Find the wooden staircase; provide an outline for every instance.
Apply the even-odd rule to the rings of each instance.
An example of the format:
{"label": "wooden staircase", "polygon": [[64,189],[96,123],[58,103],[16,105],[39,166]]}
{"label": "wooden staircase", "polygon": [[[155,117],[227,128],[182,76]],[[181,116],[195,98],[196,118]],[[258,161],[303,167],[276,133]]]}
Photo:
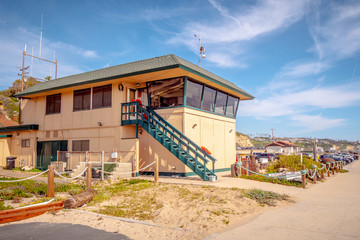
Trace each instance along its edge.
{"label": "wooden staircase", "polygon": [[[123,103],[121,110],[121,122],[122,126],[127,125],[136,125],[141,127],[145,130],[155,139],[182,162],[187,166],[197,175],[204,180],[212,180],[217,179],[214,169],[216,159],[207,153],[196,144],[189,139],[149,107],[145,108],[141,107],[138,102],[131,102],[129,103]],[[209,162],[211,165],[212,170],[208,166]]]}

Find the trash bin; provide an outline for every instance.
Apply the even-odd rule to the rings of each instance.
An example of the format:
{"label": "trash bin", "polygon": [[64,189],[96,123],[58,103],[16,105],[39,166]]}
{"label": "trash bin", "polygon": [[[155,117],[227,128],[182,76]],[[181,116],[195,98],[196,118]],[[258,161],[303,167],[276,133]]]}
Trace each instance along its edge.
{"label": "trash bin", "polygon": [[101,168],[102,167],[93,167],[92,170],[92,178],[100,178],[101,176],[101,170],[100,172]]}
{"label": "trash bin", "polygon": [[13,170],[11,169],[15,168],[15,161],[17,157],[6,157],[6,168],[9,170]]}

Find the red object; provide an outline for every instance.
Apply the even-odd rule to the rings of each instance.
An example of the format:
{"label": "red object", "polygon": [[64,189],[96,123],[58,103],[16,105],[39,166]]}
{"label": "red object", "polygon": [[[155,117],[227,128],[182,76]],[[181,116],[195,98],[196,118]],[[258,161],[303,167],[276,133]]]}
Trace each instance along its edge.
{"label": "red object", "polygon": [[211,155],[211,153],[206,147],[202,146],[201,145],[202,150],[204,150],[207,154]]}
{"label": "red object", "polygon": [[142,103],[140,99],[132,99],[131,102],[138,102],[140,107],[144,107],[142,105]]}

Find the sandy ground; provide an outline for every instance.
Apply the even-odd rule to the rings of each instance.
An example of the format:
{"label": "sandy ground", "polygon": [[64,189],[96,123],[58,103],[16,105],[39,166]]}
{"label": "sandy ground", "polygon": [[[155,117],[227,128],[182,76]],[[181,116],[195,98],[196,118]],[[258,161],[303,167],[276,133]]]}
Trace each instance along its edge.
{"label": "sandy ground", "polygon": [[[234,228],[240,224],[244,224],[257,216],[269,210],[292,205],[293,203],[282,201],[277,203],[277,207],[260,206],[257,202],[243,196],[241,190],[235,189],[243,179],[236,179],[234,183],[226,185],[227,187],[216,186],[216,184],[223,185],[227,181],[233,181],[235,179],[225,178],[217,183],[211,183],[202,181],[185,179],[162,178],[160,184],[154,188],[149,188],[138,191],[136,197],[139,199],[145,199],[154,198],[160,207],[153,213],[154,218],[150,220],[139,221],[105,216],[93,212],[104,206],[114,206],[126,204],[131,200],[126,194],[113,197],[109,200],[93,206],[87,206],[74,210],[64,210],[53,213],[47,213],[37,217],[9,224],[36,222],[59,223],[68,223],[84,225],[110,232],[123,234],[133,239],[202,239],[214,233]],[[178,180],[176,185],[168,182]],[[182,184],[183,180],[188,184]],[[287,189],[291,189],[295,187],[288,187]]]}

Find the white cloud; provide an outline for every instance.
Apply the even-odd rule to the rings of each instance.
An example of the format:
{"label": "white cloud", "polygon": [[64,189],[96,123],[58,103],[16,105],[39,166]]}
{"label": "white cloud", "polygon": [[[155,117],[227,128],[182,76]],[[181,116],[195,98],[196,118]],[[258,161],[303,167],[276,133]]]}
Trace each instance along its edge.
{"label": "white cloud", "polygon": [[251,116],[260,119],[265,119],[270,117],[289,116],[295,114],[305,113],[313,110],[330,109],[360,105],[360,83],[351,83],[353,84],[338,85],[326,87],[315,87],[299,91],[285,92],[280,92],[277,94],[270,94],[264,98],[241,102],[239,114],[243,116]]}
{"label": "white cloud", "polygon": [[310,33],[315,43],[314,50],[316,52],[320,59],[342,59],[353,55],[360,50],[360,24],[359,26],[360,18],[360,2],[356,1],[348,1],[346,2],[342,1],[335,3],[329,4],[326,1],[321,4],[317,4],[313,6],[313,10],[309,15],[308,20]]}
{"label": "white cloud", "polygon": [[[233,43],[246,42],[260,36],[276,31],[281,30],[300,20],[305,14],[308,1],[276,1],[266,0],[260,1],[255,5],[245,10],[239,12],[233,13],[214,0],[210,0],[211,5],[219,12],[222,18],[213,18],[217,20],[202,23],[192,22],[187,24],[182,31],[169,41],[171,43],[179,43],[184,44],[197,53],[197,49],[194,43],[193,33],[200,34],[206,41],[206,48],[209,49],[209,60],[221,66],[234,66],[235,61],[234,56],[244,51],[244,46],[237,45]],[[223,58],[211,57],[211,53],[215,56],[221,53]],[[222,51],[216,50],[223,47]]]}
{"label": "white cloud", "polygon": [[97,51],[91,50],[86,50],[76,46],[69,44],[61,42],[49,42],[48,44],[50,48],[57,49],[61,49],[81,56],[87,58],[97,58],[99,57],[96,52]]}
{"label": "white cloud", "polygon": [[298,127],[300,127],[304,130],[301,132],[309,132],[320,131],[337,127],[343,125],[346,121],[347,120],[341,118],[333,119],[328,118],[324,117],[320,114],[316,115],[295,115],[291,117],[292,122],[293,121],[292,125]]}

